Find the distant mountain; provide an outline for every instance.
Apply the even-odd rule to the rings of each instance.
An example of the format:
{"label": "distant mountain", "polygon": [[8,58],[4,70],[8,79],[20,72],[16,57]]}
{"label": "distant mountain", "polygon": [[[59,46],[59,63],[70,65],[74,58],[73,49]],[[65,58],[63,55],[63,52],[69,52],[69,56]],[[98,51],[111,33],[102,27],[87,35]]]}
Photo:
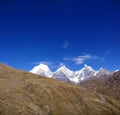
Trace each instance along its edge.
{"label": "distant mountain", "polygon": [[90,77],[95,76],[93,75],[97,72],[90,66],[88,66],[85,64],[83,68],[80,70],[75,72],[76,75],[79,80],[79,82],[82,80],[84,80]]}
{"label": "distant mountain", "polygon": [[34,67],[30,72],[33,73],[43,76],[52,77],[53,73],[52,72],[47,65],[43,64],[41,64],[39,65]]}
{"label": "distant mountain", "polygon": [[40,64],[40,65],[34,67],[30,72],[33,73],[40,75],[41,75],[54,78],[62,81],[69,82],[73,82],[77,84],[77,83],[81,82],[81,81],[89,78],[94,76],[98,78],[106,77],[112,74],[112,73],[105,69],[101,68],[99,69],[101,70],[96,71],[90,66],[89,66],[85,64],[83,68],[77,71],[73,71],[69,69],[65,66],[63,66],[59,68],[54,72],[51,71],[48,66],[44,64]]}
{"label": "distant mountain", "polygon": [[99,93],[106,95],[112,96],[120,100],[120,71],[118,71],[112,74],[108,77],[109,76],[105,77],[102,77],[99,79],[95,77],[92,77],[83,81],[80,82],[82,83],[78,84],[83,87],[85,87],[91,90],[93,90]]}
{"label": "distant mountain", "polygon": [[67,75],[68,78],[73,78],[75,74],[74,73],[73,71],[69,69],[65,66],[61,66],[60,69],[59,67],[55,73],[58,74],[65,73],[63,74]]}
{"label": "distant mountain", "polygon": [[[120,101],[108,96],[103,95],[78,86],[77,85],[65,83],[51,78],[43,77],[39,75],[33,74],[29,72],[20,71],[3,64],[0,64],[0,115],[120,115]],[[113,79],[110,80],[113,81]]]}
{"label": "distant mountain", "polygon": [[74,72],[68,69],[67,67],[63,66],[59,68],[58,68],[56,72],[54,72],[52,78],[55,78],[62,81],[69,82],[70,82],[70,78],[73,78],[74,76]]}
{"label": "distant mountain", "polygon": [[95,73],[95,76],[100,77],[106,77],[111,75],[112,73],[109,71],[103,68],[99,68],[101,69],[99,71]]}

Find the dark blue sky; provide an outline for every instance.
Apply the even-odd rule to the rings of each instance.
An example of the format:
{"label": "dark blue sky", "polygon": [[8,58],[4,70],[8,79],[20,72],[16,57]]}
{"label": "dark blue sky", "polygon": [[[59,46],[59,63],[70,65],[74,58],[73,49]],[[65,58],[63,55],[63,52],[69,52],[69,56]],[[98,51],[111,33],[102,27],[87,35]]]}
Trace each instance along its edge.
{"label": "dark blue sky", "polygon": [[30,70],[34,66],[41,62],[47,63],[53,71],[60,65],[65,64],[69,69],[77,70],[81,68],[85,63],[92,66],[94,69],[98,69],[99,67],[103,67],[109,70],[113,70],[120,69],[120,24],[120,0],[42,0],[44,1],[38,0],[1,0],[0,3],[0,61],[16,68],[26,70]]}

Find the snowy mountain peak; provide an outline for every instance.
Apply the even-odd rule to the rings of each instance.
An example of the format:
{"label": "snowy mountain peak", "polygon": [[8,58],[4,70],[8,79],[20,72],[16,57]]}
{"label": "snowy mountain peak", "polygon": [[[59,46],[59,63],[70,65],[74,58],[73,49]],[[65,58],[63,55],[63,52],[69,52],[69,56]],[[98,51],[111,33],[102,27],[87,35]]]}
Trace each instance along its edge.
{"label": "snowy mountain peak", "polygon": [[105,77],[111,74],[112,73],[107,70],[103,68],[101,68],[97,71],[95,71],[92,67],[87,65],[86,63],[83,68],[77,71],[73,71],[69,69],[64,65],[59,68],[54,72],[51,71],[47,65],[43,64],[39,64],[39,65],[34,67],[30,72],[44,76],[50,77],[60,80],[68,82],[72,81],[70,82],[78,83],[83,80],[87,79],[87,78],[95,76],[95,77],[99,77],[103,76]]}
{"label": "snowy mountain peak", "polygon": [[95,71],[92,67],[87,65],[88,64],[84,64],[84,65],[83,69],[87,69],[91,71]]}
{"label": "snowy mountain peak", "polygon": [[101,67],[100,66],[99,72],[103,73],[104,71],[104,73],[109,72],[109,71]]}
{"label": "snowy mountain peak", "polygon": [[104,68],[100,67],[99,71],[101,71],[106,70]]}
{"label": "snowy mountain peak", "polygon": [[47,65],[40,63],[42,64],[38,64],[40,65],[34,67],[30,72],[32,73],[39,74],[45,76],[52,77],[52,72]]}
{"label": "snowy mountain peak", "polygon": [[68,68],[64,65],[59,68],[60,69],[64,69]]}
{"label": "snowy mountain peak", "polygon": [[113,73],[101,67],[99,70],[99,71],[96,72],[95,76],[99,77],[103,76],[101,77],[106,76],[107,76],[112,74]]}
{"label": "snowy mountain peak", "polygon": [[64,65],[65,66],[61,66],[61,67],[57,69],[56,73],[60,73],[61,72],[65,74],[69,74],[67,75],[72,74],[74,74],[72,73],[74,72],[69,69]]}
{"label": "snowy mountain peak", "polygon": [[113,72],[117,72],[120,71],[120,70],[116,70]]}
{"label": "snowy mountain peak", "polygon": [[73,78],[75,75],[76,74],[65,66],[61,66],[61,67],[57,69],[57,71],[53,74],[57,76],[59,75],[63,75],[68,78]]}
{"label": "snowy mountain peak", "polygon": [[61,67],[57,69],[57,73],[59,71],[69,71],[69,69],[64,65],[65,66],[61,66]]}
{"label": "snowy mountain peak", "polygon": [[75,72],[76,75],[79,80],[80,81],[90,77],[94,76],[94,75],[96,72],[92,67],[85,64],[83,68],[78,71]]}
{"label": "snowy mountain peak", "polygon": [[49,67],[46,65],[41,63],[41,65],[40,63],[37,67],[46,69],[46,71]]}
{"label": "snowy mountain peak", "polygon": [[87,68],[89,66],[86,64],[84,64],[84,67]]}

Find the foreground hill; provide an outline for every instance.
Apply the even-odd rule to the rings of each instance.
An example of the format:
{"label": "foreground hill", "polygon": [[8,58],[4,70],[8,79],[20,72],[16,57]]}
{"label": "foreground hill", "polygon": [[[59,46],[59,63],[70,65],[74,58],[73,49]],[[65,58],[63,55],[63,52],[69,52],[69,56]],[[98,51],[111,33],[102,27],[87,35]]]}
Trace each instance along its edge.
{"label": "foreground hill", "polygon": [[112,96],[120,100],[120,71],[116,72],[112,75],[112,76],[100,78],[95,78],[97,77],[90,78],[85,80],[80,83],[80,86],[82,86],[95,91],[100,93],[106,95]]}
{"label": "foreground hill", "polygon": [[71,84],[64,83],[60,81],[58,81],[54,79],[44,77],[22,71],[17,70],[2,64],[0,64],[0,115],[119,115],[120,113],[120,101],[113,98],[102,95],[88,90],[84,88],[81,88],[75,85]]}

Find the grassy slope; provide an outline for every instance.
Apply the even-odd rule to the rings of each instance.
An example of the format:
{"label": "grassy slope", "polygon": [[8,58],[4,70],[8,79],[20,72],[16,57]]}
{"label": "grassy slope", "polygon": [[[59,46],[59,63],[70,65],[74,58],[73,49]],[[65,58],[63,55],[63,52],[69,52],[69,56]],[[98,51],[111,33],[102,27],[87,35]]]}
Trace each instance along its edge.
{"label": "grassy slope", "polygon": [[120,101],[114,99],[110,97],[104,96],[88,90],[87,89],[78,87],[72,84],[63,83],[63,82],[57,80],[44,77],[29,73],[17,70],[2,64],[0,64],[0,115],[119,115],[120,113]]}

